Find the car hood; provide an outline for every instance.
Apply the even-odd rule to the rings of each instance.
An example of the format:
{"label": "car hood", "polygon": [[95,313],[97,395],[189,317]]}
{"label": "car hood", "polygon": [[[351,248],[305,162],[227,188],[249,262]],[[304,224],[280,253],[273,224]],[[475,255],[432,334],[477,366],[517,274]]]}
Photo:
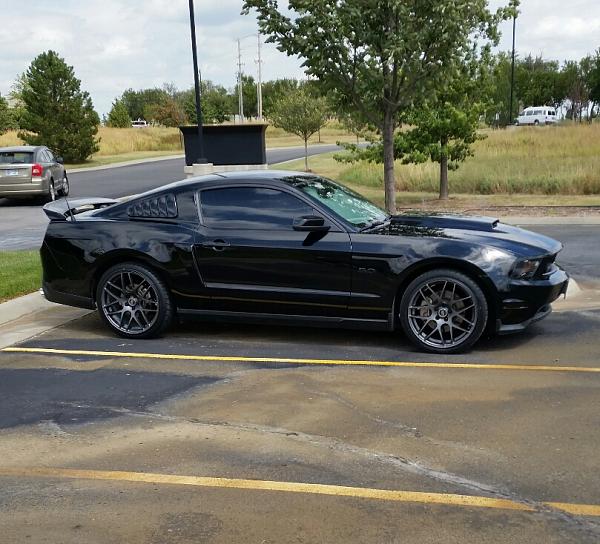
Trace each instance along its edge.
{"label": "car hood", "polygon": [[534,257],[558,253],[562,248],[562,244],[554,239],[517,227],[502,223],[497,218],[456,215],[431,214],[429,215],[402,215],[394,216],[390,223],[375,230],[377,234],[404,236],[419,236],[438,237],[463,240],[497,248],[522,257]]}

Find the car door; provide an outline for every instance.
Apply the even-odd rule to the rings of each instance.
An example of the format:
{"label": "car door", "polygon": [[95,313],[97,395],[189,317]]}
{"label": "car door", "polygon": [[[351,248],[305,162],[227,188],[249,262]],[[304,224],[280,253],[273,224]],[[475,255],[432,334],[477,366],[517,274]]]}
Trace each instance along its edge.
{"label": "car door", "polygon": [[[351,280],[351,248],[349,234],[306,200],[286,190],[267,186],[247,185],[207,188],[198,193],[201,221],[194,250],[199,273],[209,299],[204,302],[213,310],[272,314],[338,316],[345,315],[349,303]],[[300,217],[323,217],[324,229],[319,232],[300,230],[294,224]]]}
{"label": "car door", "polygon": [[56,160],[52,152],[48,148],[43,152],[45,152],[49,165],[50,170],[55,183],[55,187],[58,189],[61,185],[64,178],[63,167]]}

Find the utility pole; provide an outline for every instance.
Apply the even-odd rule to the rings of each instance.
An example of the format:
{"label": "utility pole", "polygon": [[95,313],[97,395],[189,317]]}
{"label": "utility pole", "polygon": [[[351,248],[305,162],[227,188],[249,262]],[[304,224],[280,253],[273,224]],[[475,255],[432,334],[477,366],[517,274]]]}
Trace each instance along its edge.
{"label": "utility pole", "polygon": [[194,73],[195,93],[196,118],[198,139],[196,163],[201,164],[208,162],[204,156],[201,103],[200,84],[197,53],[194,8],[194,4],[193,0],[189,0],[190,27],[193,62]]}
{"label": "utility pole", "polygon": [[262,100],[262,69],[261,46],[261,37],[259,32],[257,35],[257,45],[258,57],[256,62],[258,66],[257,95],[257,107],[258,119],[262,121],[263,117]]}
{"label": "utility pole", "polygon": [[244,116],[243,93],[243,78],[241,56],[241,41],[238,37],[237,41],[238,47],[238,96],[239,116],[242,123],[244,122]]}
{"label": "utility pole", "polygon": [[516,13],[513,18],[513,29],[512,52],[511,75],[510,97],[509,114],[508,124],[513,124],[513,110],[514,88],[515,66],[515,46],[516,24]]}

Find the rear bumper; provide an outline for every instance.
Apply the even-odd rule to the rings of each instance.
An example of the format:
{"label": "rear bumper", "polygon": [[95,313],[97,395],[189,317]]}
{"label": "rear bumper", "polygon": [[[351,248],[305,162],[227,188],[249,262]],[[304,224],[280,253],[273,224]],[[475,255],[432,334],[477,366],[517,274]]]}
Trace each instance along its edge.
{"label": "rear bumper", "polygon": [[35,182],[30,182],[6,184],[0,183],[0,197],[12,197],[16,198],[21,197],[36,196],[45,195],[48,191],[48,187],[44,186],[43,182]]}
{"label": "rear bumper", "polygon": [[70,306],[78,307],[93,310],[97,308],[92,298],[72,294],[59,291],[51,287],[48,282],[44,281],[42,285],[42,288],[44,296],[48,301]]}
{"label": "rear bumper", "polygon": [[554,273],[546,279],[531,281],[511,281],[508,292],[504,293],[501,301],[500,314],[496,327],[498,334],[509,334],[522,331],[532,324],[549,316],[552,311],[551,304],[562,295],[566,294],[569,282],[569,275],[558,266]]}

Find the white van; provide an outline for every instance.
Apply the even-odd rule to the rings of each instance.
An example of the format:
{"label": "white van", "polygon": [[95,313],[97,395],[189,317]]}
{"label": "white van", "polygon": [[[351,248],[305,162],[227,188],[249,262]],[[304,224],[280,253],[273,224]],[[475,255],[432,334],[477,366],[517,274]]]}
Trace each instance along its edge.
{"label": "white van", "polygon": [[133,127],[131,128],[146,128],[149,126],[147,122],[144,120],[138,118],[137,120],[132,122],[131,126]]}
{"label": "white van", "polygon": [[518,125],[545,125],[556,124],[558,121],[555,108],[546,106],[540,107],[527,107],[518,117],[516,123]]}

